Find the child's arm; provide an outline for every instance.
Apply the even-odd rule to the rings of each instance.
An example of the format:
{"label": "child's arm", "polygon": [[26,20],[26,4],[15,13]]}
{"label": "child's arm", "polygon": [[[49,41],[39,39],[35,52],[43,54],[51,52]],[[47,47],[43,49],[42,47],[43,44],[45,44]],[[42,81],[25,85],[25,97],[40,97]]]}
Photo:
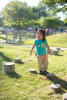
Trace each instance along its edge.
{"label": "child's arm", "polygon": [[30,54],[31,56],[32,54],[32,52],[35,47],[35,44],[34,44],[31,49]]}
{"label": "child's arm", "polygon": [[51,49],[50,48],[47,42],[46,46],[50,55],[52,55]]}

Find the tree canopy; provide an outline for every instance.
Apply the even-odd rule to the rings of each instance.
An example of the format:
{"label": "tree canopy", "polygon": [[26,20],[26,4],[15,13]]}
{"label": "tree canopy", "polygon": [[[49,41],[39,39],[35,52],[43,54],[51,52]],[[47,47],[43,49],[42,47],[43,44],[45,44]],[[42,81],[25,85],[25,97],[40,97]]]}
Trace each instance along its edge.
{"label": "tree canopy", "polygon": [[36,14],[38,13],[34,11],[35,9],[28,6],[26,5],[28,4],[18,1],[12,1],[8,3],[5,7],[2,12],[3,18],[4,20],[3,21],[5,25],[10,26],[15,26],[20,28],[23,27],[28,26],[28,22],[32,20],[36,20],[36,19],[40,18],[39,14]]}
{"label": "tree canopy", "polygon": [[58,18],[54,17],[47,17],[45,18],[44,18],[43,22],[43,26],[47,28],[57,28],[61,26],[63,26],[63,22]]}
{"label": "tree canopy", "polygon": [[3,26],[3,17],[0,16],[0,26]]}
{"label": "tree canopy", "polygon": [[66,13],[67,11],[67,0],[42,0],[42,3],[46,5],[51,11],[52,9],[52,15],[58,14],[57,13],[62,11],[62,12]]}
{"label": "tree canopy", "polygon": [[67,16],[64,20],[64,23],[67,27]]}
{"label": "tree canopy", "polygon": [[[18,28],[26,28],[32,26],[36,28],[41,26],[41,25],[46,25],[44,26],[49,27],[49,25],[52,27],[56,27],[61,25],[63,24],[59,24],[63,22],[59,19],[54,17],[53,17],[57,12],[64,11],[66,15],[67,11],[66,10],[66,3],[63,1],[57,0],[57,3],[56,0],[41,0],[44,2],[40,2],[38,6],[34,7],[32,7],[28,6],[25,2],[22,2],[18,0],[13,0],[9,2],[4,8],[1,13],[2,17],[2,20],[0,20],[1,21],[3,22],[5,26],[12,26]],[[41,23],[41,19],[44,18],[43,22],[44,20],[43,24]],[[61,6],[58,6],[59,5]]]}

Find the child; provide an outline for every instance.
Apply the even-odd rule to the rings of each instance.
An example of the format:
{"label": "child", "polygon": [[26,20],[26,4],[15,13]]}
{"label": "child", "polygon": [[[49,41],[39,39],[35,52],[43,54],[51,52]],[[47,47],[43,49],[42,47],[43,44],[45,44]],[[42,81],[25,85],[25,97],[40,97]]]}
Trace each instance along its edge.
{"label": "child", "polygon": [[[44,74],[47,75],[49,73],[47,71],[48,67],[48,63],[47,50],[48,48],[49,54],[53,55],[52,54],[50,48],[45,37],[46,37],[46,35],[45,30],[41,30],[41,29],[36,32],[38,33],[36,33],[38,38],[36,39],[32,48],[30,52],[30,55],[32,55],[32,52],[36,45],[37,54],[38,64],[39,72],[40,74]],[[47,49],[46,50],[46,48],[47,48]]]}

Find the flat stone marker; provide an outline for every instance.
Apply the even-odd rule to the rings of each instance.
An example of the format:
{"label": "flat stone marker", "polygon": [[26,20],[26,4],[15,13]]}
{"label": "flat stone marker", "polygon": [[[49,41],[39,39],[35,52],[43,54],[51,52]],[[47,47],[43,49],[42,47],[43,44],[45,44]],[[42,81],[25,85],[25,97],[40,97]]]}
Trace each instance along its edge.
{"label": "flat stone marker", "polygon": [[61,85],[57,84],[54,84],[50,86],[52,90],[53,89],[56,90],[60,90],[61,89]]}
{"label": "flat stone marker", "polygon": [[52,54],[57,55],[59,51],[57,50],[52,50]]}
{"label": "flat stone marker", "polygon": [[9,62],[8,62],[4,64],[4,72],[7,73],[14,73],[15,71],[15,63]]}
{"label": "flat stone marker", "polygon": [[48,72],[47,77],[52,77],[56,75],[53,73],[49,73]]}
{"label": "flat stone marker", "polygon": [[16,58],[14,59],[15,63],[21,63],[21,58]]}
{"label": "flat stone marker", "polygon": [[67,100],[67,93],[64,93],[62,97],[62,100]]}
{"label": "flat stone marker", "polygon": [[32,73],[37,73],[36,69],[30,69],[29,72]]}
{"label": "flat stone marker", "polygon": [[58,51],[62,49],[60,48],[56,48]]}

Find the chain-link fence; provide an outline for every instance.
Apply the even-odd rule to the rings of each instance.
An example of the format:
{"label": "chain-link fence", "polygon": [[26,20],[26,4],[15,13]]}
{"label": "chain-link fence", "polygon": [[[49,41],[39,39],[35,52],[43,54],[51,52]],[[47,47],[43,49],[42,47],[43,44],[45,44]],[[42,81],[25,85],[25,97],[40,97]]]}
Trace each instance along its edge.
{"label": "chain-link fence", "polygon": [[36,30],[18,30],[14,31],[4,31],[4,34],[1,34],[0,37],[0,44],[6,43],[15,44],[21,44],[22,42],[22,41],[35,38],[35,36]]}

